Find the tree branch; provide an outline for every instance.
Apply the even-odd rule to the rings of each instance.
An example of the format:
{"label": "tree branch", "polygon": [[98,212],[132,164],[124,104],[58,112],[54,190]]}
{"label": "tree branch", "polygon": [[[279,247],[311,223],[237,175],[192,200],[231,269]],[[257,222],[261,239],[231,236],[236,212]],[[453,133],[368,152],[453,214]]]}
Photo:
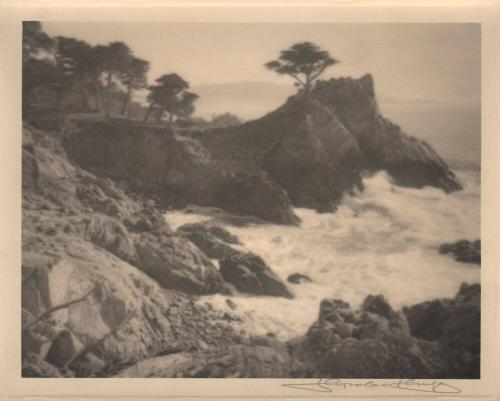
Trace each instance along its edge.
{"label": "tree branch", "polygon": [[288,75],[292,76],[295,79],[302,85],[305,87],[305,83],[295,74],[289,72]]}
{"label": "tree branch", "polygon": [[84,300],[94,292],[97,288],[97,286],[94,286],[93,289],[84,295],[82,297],[65,302],[51,307],[47,309],[36,317],[35,317],[33,321],[26,325],[22,330],[23,334],[25,332],[35,324],[58,310],[66,308],[73,304],[80,302]]}

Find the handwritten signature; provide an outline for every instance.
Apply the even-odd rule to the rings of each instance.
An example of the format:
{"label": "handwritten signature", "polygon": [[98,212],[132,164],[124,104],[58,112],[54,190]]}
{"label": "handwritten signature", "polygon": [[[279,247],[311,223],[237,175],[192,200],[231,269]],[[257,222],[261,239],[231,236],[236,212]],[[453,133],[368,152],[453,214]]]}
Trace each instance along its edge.
{"label": "handwritten signature", "polygon": [[393,389],[432,393],[456,394],[461,393],[461,389],[450,384],[435,380],[431,381],[418,381],[414,379],[403,379],[396,381],[378,381],[376,382],[371,380],[364,382],[350,382],[339,379],[319,379],[318,381],[309,383],[302,383],[282,384],[283,387],[313,391],[318,392],[325,392],[329,393],[334,391],[334,389],[363,388],[389,388]]}

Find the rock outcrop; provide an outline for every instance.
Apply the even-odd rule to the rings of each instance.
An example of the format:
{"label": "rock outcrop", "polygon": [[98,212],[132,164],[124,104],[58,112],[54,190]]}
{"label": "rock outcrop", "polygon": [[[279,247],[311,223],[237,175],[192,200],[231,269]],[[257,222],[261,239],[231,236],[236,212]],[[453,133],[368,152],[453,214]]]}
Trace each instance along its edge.
{"label": "rock outcrop", "polygon": [[270,222],[285,224],[298,224],[298,219],[291,209],[292,205],[330,212],[335,210],[344,193],[361,187],[364,174],[386,169],[397,185],[413,187],[435,186],[449,192],[462,189],[454,174],[429,144],[405,134],[400,128],[381,115],[376,101],[373,80],[369,74],[359,79],[336,79],[318,82],[307,101],[298,95],[289,99],[282,107],[261,118],[238,126],[214,129],[190,134],[175,133],[167,128],[148,126],[125,120],[80,120],[75,129],[67,132],[64,138],[65,149],[77,164],[98,175],[125,182],[135,191],[157,199],[164,205],[184,206],[188,204],[223,208],[229,212],[255,216]]}
{"label": "rock outcrop", "polygon": [[359,311],[353,311],[347,303],[337,299],[326,299],[322,301],[318,319],[311,327],[304,338],[290,343],[292,356],[302,361],[313,377],[358,378],[403,378],[407,377],[430,378],[479,378],[480,304],[480,288],[478,284],[471,285],[463,284],[455,299],[429,302],[405,309],[404,313],[394,311],[382,296],[367,296]]}
{"label": "rock outcrop", "polygon": [[79,122],[79,128],[67,133],[64,139],[65,148],[74,162],[97,175],[109,177],[120,182],[126,182],[132,190],[159,200],[161,204],[182,207],[193,203],[202,206],[219,206],[230,212],[253,215],[274,223],[296,224],[298,219],[291,210],[291,203],[284,189],[279,186],[269,174],[255,166],[235,162],[229,159],[215,159],[202,143],[184,136],[179,136],[167,128],[151,127],[125,120],[85,120]]}
{"label": "rock outcrop", "polygon": [[449,361],[459,367],[459,374],[465,377],[472,375],[479,376],[480,358],[481,298],[481,288],[479,284],[468,285],[463,283],[455,299],[443,299],[426,302],[407,308],[403,310],[409,322],[411,334],[415,337],[439,342],[445,352]]}
{"label": "rock outcrop", "polygon": [[262,258],[250,252],[246,253],[238,252],[225,257],[220,260],[220,273],[224,280],[232,284],[241,292],[262,295],[278,296],[288,298],[293,298],[293,294],[288,289],[285,284],[269,267]]}
{"label": "rock outcrop", "polygon": [[40,132],[26,125],[23,132],[23,162],[27,166],[23,179],[22,264],[22,345],[24,377],[39,377],[96,376],[107,374],[118,366],[166,352],[174,346],[181,351],[202,349],[209,345],[220,346],[238,341],[238,336],[224,320],[215,321],[209,317],[204,307],[196,305],[189,294],[226,293],[231,292],[213,263],[188,239],[174,234],[152,202],[129,196],[109,179],[96,177],[69,164],[56,132]]}
{"label": "rock outcrop", "polygon": [[308,283],[312,282],[312,279],[308,276],[304,274],[299,273],[296,273],[292,274],[287,277],[287,281],[294,284],[299,284]]}
{"label": "rock outcrop", "polygon": [[469,263],[481,265],[481,240],[472,241],[462,240],[456,242],[452,244],[442,244],[439,248],[439,254],[452,254],[457,261],[465,263]]}

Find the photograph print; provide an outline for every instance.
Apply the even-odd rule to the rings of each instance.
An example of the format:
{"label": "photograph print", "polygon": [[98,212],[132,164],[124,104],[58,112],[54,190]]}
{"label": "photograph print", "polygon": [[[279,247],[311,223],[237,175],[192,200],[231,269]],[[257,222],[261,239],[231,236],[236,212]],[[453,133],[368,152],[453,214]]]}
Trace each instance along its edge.
{"label": "photograph print", "polygon": [[261,378],[480,379],[481,267],[480,210],[481,136],[481,24],[452,23],[273,23],[61,22],[25,20],[22,24],[22,176],[21,377],[26,378]]}

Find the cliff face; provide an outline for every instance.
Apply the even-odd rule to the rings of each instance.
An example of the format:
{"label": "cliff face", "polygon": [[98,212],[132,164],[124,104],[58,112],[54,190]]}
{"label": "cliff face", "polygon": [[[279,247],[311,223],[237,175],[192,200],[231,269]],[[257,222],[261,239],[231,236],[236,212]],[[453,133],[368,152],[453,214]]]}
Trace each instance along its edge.
{"label": "cliff face", "polygon": [[131,189],[156,199],[162,204],[180,207],[190,204],[221,207],[227,211],[256,216],[268,221],[287,224],[297,224],[298,220],[291,210],[291,203],[286,193],[269,174],[250,163],[243,163],[230,159],[214,158],[209,151],[201,142],[185,136],[178,135],[166,128],[156,127],[146,127],[126,121],[114,120],[109,121],[97,120],[87,120],[79,124],[78,128],[65,136],[63,143],[71,159],[77,164],[100,176],[106,176],[118,181],[127,183]]}
{"label": "cliff face", "polygon": [[426,186],[433,186],[449,192],[463,189],[454,174],[432,147],[426,142],[407,135],[399,127],[381,115],[376,100],[372,75],[366,75],[358,80],[348,79],[331,80],[326,82],[320,82],[315,91],[315,95],[322,104],[331,109],[346,128],[357,141],[359,147],[365,156],[371,171],[386,170],[394,179],[397,185],[419,188]]}
{"label": "cliff face", "polygon": [[407,135],[397,126],[381,116],[376,101],[372,77],[367,75],[359,79],[342,79],[318,82],[307,103],[299,97],[292,97],[282,107],[260,119],[238,126],[193,133],[175,133],[166,128],[145,126],[122,120],[80,121],[77,129],[66,135],[64,143],[70,157],[78,164],[100,176],[107,176],[126,182],[135,190],[155,198],[168,205],[182,206],[191,203],[200,205],[221,207],[231,212],[256,216],[268,221],[285,224],[296,224],[298,220],[291,210],[291,206],[314,208],[321,211],[334,211],[344,192],[361,187],[364,174],[384,169],[393,177],[395,184],[412,187],[434,186],[449,192],[462,189],[453,173],[429,144]]}

